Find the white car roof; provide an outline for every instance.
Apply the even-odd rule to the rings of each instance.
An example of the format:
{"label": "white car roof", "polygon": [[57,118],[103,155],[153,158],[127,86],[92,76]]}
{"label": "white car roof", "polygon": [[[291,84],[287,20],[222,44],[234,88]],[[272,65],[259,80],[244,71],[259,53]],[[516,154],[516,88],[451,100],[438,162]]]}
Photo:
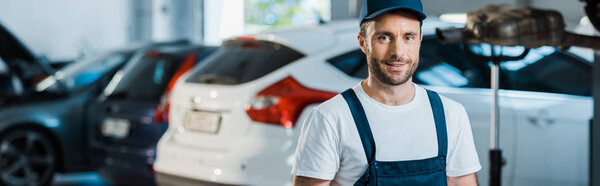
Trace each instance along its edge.
{"label": "white car roof", "polygon": [[[359,29],[358,19],[350,19],[348,20],[342,20],[320,25],[311,25],[284,29],[272,30],[256,34],[250,36],[258,40],[268,41],[282,44],[299,51],[304,54],[310,54],[321,51],[330,47],[336,43],[336,37],[335,36],[343,34],[350,34],[354,33],[358,35]],[[440,27],[444,28],[449,27],[461,27],[465,24],[452,23],[444,22],[436,18],[429,18],[424,21],[422,29],[424,35],[431,35],[435,34],[435,28]]]}

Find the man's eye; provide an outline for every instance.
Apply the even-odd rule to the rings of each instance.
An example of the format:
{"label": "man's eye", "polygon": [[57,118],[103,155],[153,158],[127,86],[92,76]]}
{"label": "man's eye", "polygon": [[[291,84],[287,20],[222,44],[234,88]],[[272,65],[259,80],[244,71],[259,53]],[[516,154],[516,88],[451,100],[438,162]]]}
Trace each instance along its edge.
{"label": "man's eye", "polygon": [[404,38],[408,41],[411,41],[415,39],[415,37],[413,36],[406,36],[406,38]]}
{"label": "man's eye", "polygon": [[378,39],[379,41],[386,42],[390,41],[390,37],[388,36],[379,36]]}

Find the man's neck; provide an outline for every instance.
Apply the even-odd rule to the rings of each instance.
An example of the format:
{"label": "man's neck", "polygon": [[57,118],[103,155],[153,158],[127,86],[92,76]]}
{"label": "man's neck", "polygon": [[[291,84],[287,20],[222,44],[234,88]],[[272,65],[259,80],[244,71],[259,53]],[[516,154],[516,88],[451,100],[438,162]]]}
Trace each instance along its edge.
{"label": "man's neck", "polygon": [[370,77],[365,80],[361,82],[361,86],[368,96],[377,101],[386,105],[396,106],[406,104],[413,100],[416,92],[414,84],[412,82],[412,78],[402,84],[398,85],[389,85],[381,82],[373,77]]}

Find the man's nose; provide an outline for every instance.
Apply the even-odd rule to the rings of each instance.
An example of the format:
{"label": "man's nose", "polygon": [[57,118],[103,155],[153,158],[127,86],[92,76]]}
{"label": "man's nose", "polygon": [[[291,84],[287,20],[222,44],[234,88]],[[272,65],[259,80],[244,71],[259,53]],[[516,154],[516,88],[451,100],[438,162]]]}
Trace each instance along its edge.
{"label": "man's nose", "polygon": [[407,50],[407,46],[402,39],[395,39],[394,41],[393,39],[390,49],[392,59],[393,58],[400,58],[405,56]]}

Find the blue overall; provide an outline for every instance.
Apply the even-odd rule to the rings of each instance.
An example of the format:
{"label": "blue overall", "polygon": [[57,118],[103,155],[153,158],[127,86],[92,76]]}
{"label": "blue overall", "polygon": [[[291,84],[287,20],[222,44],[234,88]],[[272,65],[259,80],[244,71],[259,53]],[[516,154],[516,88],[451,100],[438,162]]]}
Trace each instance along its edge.
{"label": "blue overall", "polygon": [[354,185],[357,186],[369,186],[408,185],[413,186],[417,185],[438,186],[447,186],[446,173],[447,135],[445,117],[442,103],[437,93],[433,91],[427,90],[427,92],[434,116],[438,145],[438,156],[421,160],[399,161],[379,161],[375,160],[376,146],[365,112],[356,95],[351,88],[341,93],[349,106],[351,112],[360,136],[369,165],[367,169],[364,173]]}

